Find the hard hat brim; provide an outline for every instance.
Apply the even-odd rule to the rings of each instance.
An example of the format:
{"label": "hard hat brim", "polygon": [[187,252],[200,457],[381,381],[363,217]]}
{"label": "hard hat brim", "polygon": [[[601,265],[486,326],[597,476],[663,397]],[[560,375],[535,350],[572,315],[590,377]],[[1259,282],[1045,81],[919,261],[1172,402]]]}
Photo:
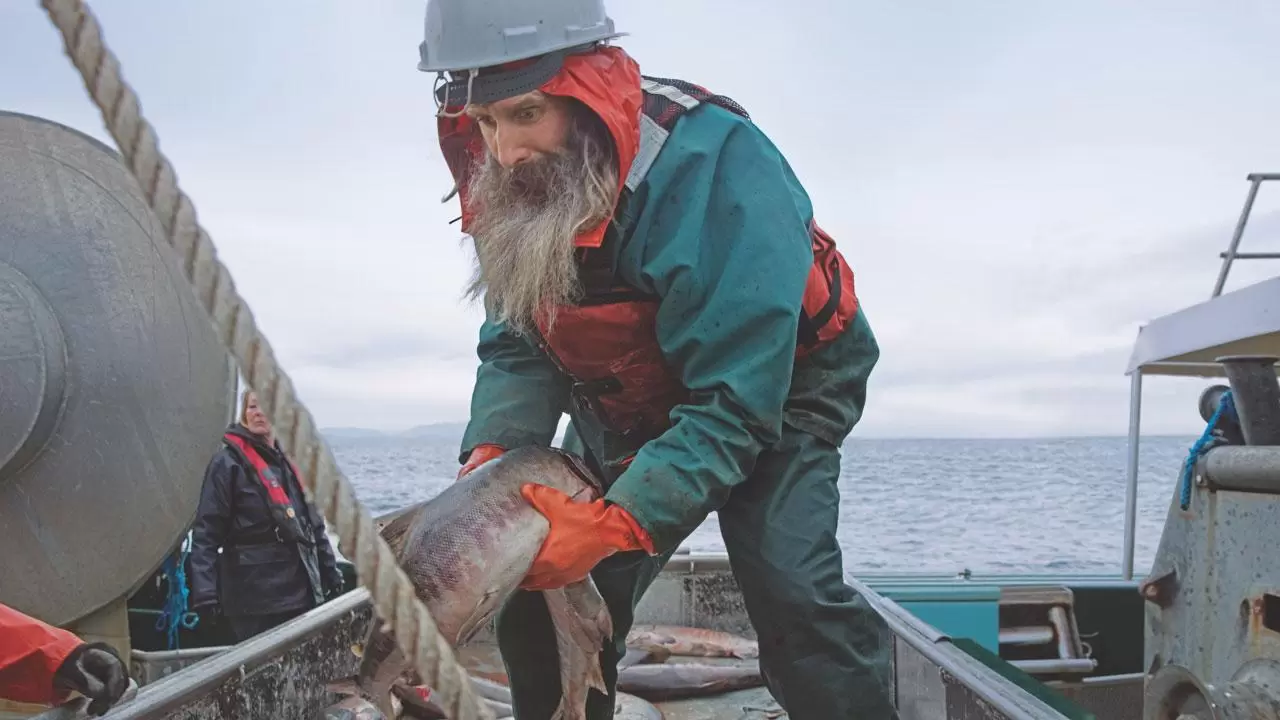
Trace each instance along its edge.
{"label": "hard hat brim", "polygon": [[511,69],[482,69],[472,77],[473,69],[456,72],[454,77],[436,89],[436,98],[441,107],[455,107],[465,104],[487,104],[534,91],[553,78],[562,69],[566,57],[573,54],[590,52],[599,46],[599,42],[571,45],[536,56],[534,62],[519,68]]}

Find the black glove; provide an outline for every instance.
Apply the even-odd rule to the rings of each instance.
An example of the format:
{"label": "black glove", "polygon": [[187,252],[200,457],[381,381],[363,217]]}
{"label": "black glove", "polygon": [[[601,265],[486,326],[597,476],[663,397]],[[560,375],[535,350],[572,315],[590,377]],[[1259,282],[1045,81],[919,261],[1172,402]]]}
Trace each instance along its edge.
{"label": "black glove", "polygon": [[99,716],[104,714],[118,701],[128,688],[129,680],[128,670],[113,647],[105,643],[95,642],[80,645],[66,658],[55,673],[53,683],[56,690],[77,692],[91,700],[87,710],[90,715]]}
{"label": "black glove", "polygon": [[335,570],[329,574],[325,582],[325,589],[324,596],[326,601],[332,600],[340,596],[344,591],[344,578],[340,571]]}

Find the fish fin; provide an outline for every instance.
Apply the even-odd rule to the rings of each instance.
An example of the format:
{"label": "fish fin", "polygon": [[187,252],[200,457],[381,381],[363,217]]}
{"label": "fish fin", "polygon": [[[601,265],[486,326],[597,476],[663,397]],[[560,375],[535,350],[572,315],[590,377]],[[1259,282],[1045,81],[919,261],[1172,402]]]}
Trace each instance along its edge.
{"label": "fish fin", "polygon": [[429,501],[423,501],[402,509],[379,521],[385,523],[378,530],[379,535],[387,542],[394,556],[399,558],[403,549],[407,537],[413,525],[421,515],[421,509]]}
{"label": "fish fin", "polygon": [[596,662],[588,665],[586,677],[586,682],[588,687],[596,690],[604,695],[608,696],[608,689],[600,665]]}
{"label": "fish fin", "polygon": [[612,638],[613,625],[607,606],[594,583],[588,578],[554,591],[544,591],[543,595],[555,628],[560,658],[560,673],[562,694],[558,716],[566,720],[580,720],[585,717],[585,706],[590,688],[605,695],[609,693],[600,662],[601,651]]}
{"label": "fish fin", "polygon": [[350,646],[350,648],[353,654],[358,658],[363,658],[364,650],[363,643],[355,643]]}
{"label": "fish fin", "polygon": [[494,590],[488,590],[483,594],[472,613],[459,627],[456,646],[460,647],[468,643],[482,627],[487,620],[493,615],[495,608],[490,606],[490,602],[500,594]]}

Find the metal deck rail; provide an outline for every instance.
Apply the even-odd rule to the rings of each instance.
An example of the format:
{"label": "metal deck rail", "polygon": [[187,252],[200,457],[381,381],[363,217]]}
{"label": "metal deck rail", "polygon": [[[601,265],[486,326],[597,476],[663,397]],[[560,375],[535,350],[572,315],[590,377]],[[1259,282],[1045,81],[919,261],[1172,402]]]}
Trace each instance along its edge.
{"label": "metal deck rail", "polygon": [[1235,260],[1268,259],[1280,259],[1280,252],[1267,252],[1239,253],[1238,248],[1262,182],[1280,180],[1280,173],[1252,173],[1245,178],[1250,182],[1250,188],[1243,208],[1227,250],[1219,255],[1224,260],[1210,298],[1217,298],[1222,292],[1232,265]]}

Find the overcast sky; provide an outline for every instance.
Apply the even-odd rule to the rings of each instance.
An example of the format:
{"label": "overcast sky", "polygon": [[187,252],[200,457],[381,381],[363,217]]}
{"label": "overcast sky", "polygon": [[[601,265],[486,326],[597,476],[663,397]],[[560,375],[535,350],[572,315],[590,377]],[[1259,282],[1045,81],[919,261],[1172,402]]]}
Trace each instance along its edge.
{"label": "overcast sky", "polygon": [[[1108,2],[1103,0],[925,1],[612,0],[608,7],[644,72],[695,81],[740,101],[788,156],[815,202],[819,220],[835,237],[855,269],[859,294],[883,347],[861,436],[987,436],[1122,434],[1127,424],[1126,360],[1140,323],[1207,298],[1253,171],[1280,171],[1280,7],[1273,0]],[[475,366],[474,343],[480,312],[459,299],[473,257],[454,224],[457,206],[438,202],[451,185],[436,144],[430,76],[416,71],[424,2],[157,2],[101,0],[94,5],[110,43],[244,297],[321,425],[396,429],[437,421],[465,420]],[[56,119],[111,142],[37,2],[0,4],[0,107]],[[1148,379],[1143,425],[1147,432],[1198,433],[1194,401],[1204,381]],[[1244,250],[1280,249],[1280,184],[1265,186]],[[1259,261],[1234,272],[1228,289],[1274,274],[1280,265]]]}

